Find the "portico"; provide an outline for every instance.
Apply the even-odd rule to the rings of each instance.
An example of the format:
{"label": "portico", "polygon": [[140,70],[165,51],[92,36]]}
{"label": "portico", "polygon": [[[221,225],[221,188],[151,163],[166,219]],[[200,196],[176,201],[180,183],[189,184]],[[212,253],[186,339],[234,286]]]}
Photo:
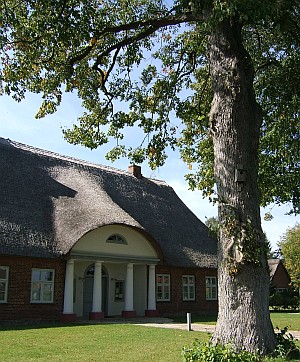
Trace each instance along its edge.
{"label": "portico", "polygon": [[67,322],[74,321],[77,316],[85,316],[93,320],[104,318],[104,316],[113,316],[118,315],[128,318],[138,316],[157,316],[155,289],[155,266],[159,261],[157,253],[148,240],[136,230],[125,226],[115,225],[110,225],[96,229],[85,235],[79,240],[72,250],[69,259],[66,264],[64,304],[61,320]]}

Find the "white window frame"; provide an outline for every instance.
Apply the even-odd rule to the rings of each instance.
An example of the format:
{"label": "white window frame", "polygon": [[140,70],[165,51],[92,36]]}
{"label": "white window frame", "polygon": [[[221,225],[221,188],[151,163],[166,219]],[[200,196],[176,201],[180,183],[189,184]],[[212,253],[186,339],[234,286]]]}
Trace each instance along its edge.
{"label": "white window frame", "polygon": [[195,294],[196,296],[195,289],[195,276],[193,275],[182,275],[182,295],[183,301],[195,301]]}
{"label": "white window frame", "polygon": [[127,245],[128,244],[126,240],[122,235],[118,234],[112,234],[107,238],[106,242],[109,243],[124,245]]}
{"label": "white window frame", "polygon": [[[54,295],[54,287],[55,273],[54,269],[50,269],[32,268],[31,279],[31,303],[43,303],[41,304],[49,303],[53,303]],[[46,292],[46,291],[44,290],[49,287],[51,293],[50,297],[50,301],[49,299],[43,299]],[[39,287],[40,287],[39,292],[39,298],[34,297],[34,293],[36,293],[36,291],[35,284],[40,284]],[[50,280],[43,279],[43,275],[44,275],[49,272],[53,273],[52,274],[52,279]],[[41,278],[33,280],[35,272],[39,272],[41,274]]]}
{"label": "white window frame", "polygon": [[8,288],[9,278],[9,267],[7,266],[0,266],[1,269],[4,270],[5,270],[6,274],[5,278],[0,278],[0,283],[4,283],[4,299],[0,299],[0,303],[7,303]]}
{"label": "white window frame", "polygon": [[[156,300],[157,302],[161,302],[170,301],[171,299],[171,279],[170,274],[156,274]],[[157,279],[162,278],[162,282],[157,281],[159,280]],[[161,295],[161,297],[158,296]],[[167,278],[167,282],[166,280]]]}
{"label": "white window frame", "polygon": [[217,277],[209,276],[208,275],[205,279],[206,293],[206,300],[217,300],[218,298],[218,292],[217,285],[218,287],[217,281]]}

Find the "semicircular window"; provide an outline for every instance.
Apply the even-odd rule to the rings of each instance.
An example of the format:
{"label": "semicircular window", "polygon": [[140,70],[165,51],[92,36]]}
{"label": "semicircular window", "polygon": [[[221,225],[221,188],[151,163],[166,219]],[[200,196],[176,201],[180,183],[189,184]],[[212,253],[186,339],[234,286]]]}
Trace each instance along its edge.
{"label": "semicircular window", "polygon": [[109,236],[106,241],[107,242],[109,243],[122,244],[126,245],[127,243],[127,242],[124,237],[118,234],[113,234]]}

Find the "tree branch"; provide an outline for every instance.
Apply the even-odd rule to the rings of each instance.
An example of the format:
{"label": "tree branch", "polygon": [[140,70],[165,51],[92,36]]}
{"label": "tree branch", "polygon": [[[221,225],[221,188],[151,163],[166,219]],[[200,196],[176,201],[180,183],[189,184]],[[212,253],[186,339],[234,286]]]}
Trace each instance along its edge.
{"label": "tree branch", "polygon": [[138,21],[111,27],[107,27],[100,32],[95,31],[95,36],[98,37],[111,33],[117,33],[128,30],[134,30],[143,27],[143,28],[151,26],[157,29],[168,26],[172,25],[176,25],[188,22],[191,22],[203,19],[203,16],[196,15],[192,12],[188,12],[181,15],[174,16],[170,16],[158,18]]}
{"label": "tree branch", "polygon": [[[192,22],[203,18],[202,14],[197,16],[192,12],[190,12],[179,16],[169,16],[162,18],[151,19],[138,21],[126,24],[122,24],[117,26],[108,27],[104,29],[100,32],[95,31],[94,34],[95,42],[105,35],[113,33],[116,34],[124,31],[140,29],[141,28],[146,28],[146,30],[142,32],[135,36],[128,38],[124,39],[113,45],[108,48],[100,54],[97,58],[93,68],[96,69],[100,63],[102,58],[106,56],[116,49],[121,48],[134,42],[144,39],[152,34],[159,29],[164,27],[173,25],[177,25],[188,22]],[[91,52],[95,45],[88,45],[83,51],[83,52],[69,59],[69,66],[73,67],[75,63],[83,59]]]}

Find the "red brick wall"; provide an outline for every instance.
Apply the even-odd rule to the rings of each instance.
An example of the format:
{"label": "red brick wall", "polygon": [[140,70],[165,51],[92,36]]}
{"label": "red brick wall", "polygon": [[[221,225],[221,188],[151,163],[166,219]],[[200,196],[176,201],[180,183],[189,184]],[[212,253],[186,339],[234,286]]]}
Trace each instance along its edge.
{"label": "red brick wall", "polygon": [[[27,257],[3,256],[0,256],[0,265],[9,267],[9,283],[7,303],[0,303],[0,324],[6,321],[29,320],[58,320],[63,309],[64,278],[65,270],[65,261],[56,259],[32,258]],[[165,315],[184,314],[188,312],[200,314],[206,314],[217,313],[217,301],[206,301],[205,277],[210,276],[217,276],[217,269],[184,268],[156,266],[156,274],[170,274],[171,282],[171,302],[157,302],[157,308],[161,316]],[[54,303],[30,303],[31,279],[31,274],[32,268],[51,269],[55,269],[54,294]],[[196,301],[183,301],[182,292],[182,275],[194,275],[196,286]]]}
{"label": "red brick wall", "polygon": [[[217,300],[206,300],[206,294],[205,277],[217,277],[217,269],[181,268],[157,266],[156,269],[156,274],[170,274],[171,282],[171,301],[157,302],[157,308],[160,314],[161,315],[184,314],[189,312],[197,314],[216,314],[218,309],[218,304]],[[182,275],[195,275],[195,285],[196,301],[183,301],[182,288]]]}
{"label": "red brick wall", "polygon": [[[16,320],[58,320],[59,316],[62,311],[63,307],[64,277],[65,269],[65,261],[54,259],[34,258],[24,257],[6,256],[0,255],[0,266],[9,266],[9,279],[7,303],[0,303],[0,325],[1,321]],[[32,268],[51,269],[55,269],[54,294],[54,303],[30,303],[31,279],[31,272]]]}

